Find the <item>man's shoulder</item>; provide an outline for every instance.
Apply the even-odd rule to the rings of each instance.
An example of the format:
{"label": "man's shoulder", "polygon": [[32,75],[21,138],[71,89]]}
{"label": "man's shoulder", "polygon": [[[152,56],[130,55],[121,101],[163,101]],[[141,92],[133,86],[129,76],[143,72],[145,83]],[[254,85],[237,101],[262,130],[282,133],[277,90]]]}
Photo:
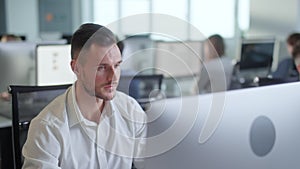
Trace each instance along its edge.
{"label": "man's shoulder", "polygon": [[115,94],[114,102],[121,102],[125,103],[126,102],[128,103],[135,104],[137,103],[135,99],[127,94],[124,93],[120,91],[116,91],[116,96]]}
{"label": "man's shoulder", "polygon": [[[138,102],[135,99],[128,95],[122,92],[117,91],[116,94],[115,98],[113,99],[113,103],[115,107],[116,108],[124,113],[128,113],[135,112],[145,113]],[[132,115],[134,115],[133,113]]]}
{"label": "man's shoulder", "polygon": [[289,64],[293,63],[294,60],[291,58],[286,58],[284,59],[279,63],[284,64]]}
{"label": "man's shoulder", "polygon": [[278,68],[281,69],[287,69],[292,66],[293,66],[294,62],[295,61],[291,58],[286,58],[282,60],[281,60],[278,65]]}
{"label": "man's shoulder", "polygon": [[66,112],[66,106],[65,101],[66,97],[65,94],[63,94],[57,97],[53,100],[45,107],[41,110],[41,112],[33,119],[33,123],[35,121],[43,122],[43,124],[56,125],[60,126],[60,125],[64,124],[67,119]]}

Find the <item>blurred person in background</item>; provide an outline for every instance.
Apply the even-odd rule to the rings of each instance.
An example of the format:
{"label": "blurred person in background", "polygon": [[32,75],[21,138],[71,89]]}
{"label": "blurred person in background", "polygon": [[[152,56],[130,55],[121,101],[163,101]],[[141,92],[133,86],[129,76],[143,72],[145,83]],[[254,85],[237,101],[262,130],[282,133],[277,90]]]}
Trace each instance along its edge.
{"label": "blurred person in background", "polygon": [[300,72],[300,41],[298,41],[294,46],[292,53],[292,57],[294,61],[295,66],[299,76]]}
{"label": "blurred person in background", "polygon": [[[228,89],[230,85],[233,68],[232,60],[229,57],[225,56],[225,45],[224,40],[222,36],[217,34],[213,34],[215,35],[212,35],[205,41],[204,46],[204,59],[202,68],[198,82],[198,84],[196,90],[198,90],[200,94],[203,93],[207,93],[220,91]],[[225,85],[220,83],[219,84],[220,80],[225,80]],[[214,90],[213,88],[214,85]]]}
{"label": "blurred person in background", "polygon": [[300,41],[300,33],[291,33],[286,40],[286,45],[289,56],[281,61],[278,65],[278,66],[275,72],[272,73],[272,78],[277,79],[279,79],[285,82],[289,82],[298,81],[299,79],[299,73],[297,70],[294,59],[293,52],[294,47],[297,42]]}
{"label": "blurred person in background", "polygon": [[1,40],[1,42],[5,42],[18,41],[22,41],[22,38],[16,35],[12,34],[4,34],[6,35],[2,35]]}

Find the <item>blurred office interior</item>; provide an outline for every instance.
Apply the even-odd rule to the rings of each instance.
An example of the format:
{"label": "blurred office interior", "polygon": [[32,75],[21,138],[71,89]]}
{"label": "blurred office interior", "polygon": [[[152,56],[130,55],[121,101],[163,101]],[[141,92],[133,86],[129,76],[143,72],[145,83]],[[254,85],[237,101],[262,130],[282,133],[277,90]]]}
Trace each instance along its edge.
{"label": "blurred office interior", "polygon": [[[270,78],[270,74],[276,70],[279,62],[289,56],[286,47],[286,39],[289,34],[295,32],[300,32],[300,0],[175,0],[148,0],[28,0],[24,1],[16,0],[0,0],[0,35],[12,34],[22,37],[22,42],[0,43],[0,73],[1,77],[0,88],[1,92],[7,91],[8,85],[56,85],[73,83],[76,79],[68,66],[70,59],[70,39],[73,32],[83,23],[91,22],[108,26],[124,44],[123,57],[124,61],[122,69],[131,71],[131,75],[137,75],[140,82],[146,75],[164,75],[162,80],[160,76],[157,77],[157,84],[153,84],[151,91],[146,94],[148,99],[152,97],[163,98],[197,95],[198,93],[194,91],[194,87],[197,83],[197,76],[203,62],[203,41],[212,34],[220,34],[225,40],[225,55],[231,58],[233,65],[241,61],[242,57],[246,57],[245,48],[250,44],[266,51],[270,58],[260,65],[250,65],[250,68],[243,72],[242,67],[237,68],[240,74],[232,79],[237,85],[227,89],[239,89],[259,86],[257,78],[261,78],[261,82]],[[2,118],[12,118],[11,102],[0,101],[0,111]],[[144,93],[147,88],[147,84],[138,87]],[[168,21],[173,22],[165,29],[162,25],[168,25]],[[143,104],[145,98],[138,98]],[[273,85],[282,82],[272,81]],[[271,65],[263,63],[268,63],[271,59]],[[4,166],[9,164],[6,160]],[[4,135],[8,135],[5,130]]]}
{"label": "blurred office interior", "polygon": [[[123,69],[131,69],[136,72],[149,73],[158,73],[157,70],[149,71],[144,71],[150,67],[154,68],[159,65],[166,69],[170,68],[159,55],[163,55],[162,53],[152,49],[160,46],[168,51],[172,48],[184,48],[181,44],[168,43],[168,41],[175,41],[186,44],[186,48],[190,48],[199,56],[198,60],[187,57],[183,58],[184,55],[190,55],[186,49],[180,49],[174,51],[174,55],[179,55],[185,62],[190,59],[187,64],[194,63],[189,73],[190,76],[194,76],[201,67],[203,51],[201,48],[202,43],[205,38],[213,34],[219,34],[225,38],[226,55],[236,62],[241,61],[243,41],[249,39],[253,39],[258,41],[274,41],[274,46],[272,56],[272,60],[271,71],[276,70],[279,61],[288,57],[285,42],[287,36],[293,32],[297,32],[300,28],[298,21],[300,16],[299,11],[299,0],[291,0],[284,2],[278,0],[272,1],[272,8],[270,8],[270,0],[265,0],[261,1],[255,0],[231,0],[221,1],[215,0],[211,1],[203,0],[182,0],[178,1],[174,4],[169,0],[162,1],[154,0],[54,0],[31,0],[26,2],[15,0],[0,0],[1,14],[0,34],[13,34],[25,37],[26,41],[36,43],[37,45],[42,44],[68,43],[73,32],[80,24],[88,22],[98,23],[107,26],[113,30],[120,40],[125,40],[124,59]],[[193,85],[192,82],[186,83],[187,72],[179,73],[172,69],[169,73],[177,77],[177,82],[183,81],[183,95],[189,95],[193,93],[188,89]],[[168,27],[168,34],[160,34],[164,29],[160,24],[169,20],[176,20],[172,26]],[[38,75],[33,74],[29,84],[36,84],[37,79],[34,78]],[[167,19],[161,19],[153,14],[161,15]],[[178,66],[171,61],[167,64]],[[177,95],[176,91],[172,91],[171,95]],[[143,19],[142,24],[137,24],[141,21],[138,19]],[[200,63],[198,67],[194,65]]]}

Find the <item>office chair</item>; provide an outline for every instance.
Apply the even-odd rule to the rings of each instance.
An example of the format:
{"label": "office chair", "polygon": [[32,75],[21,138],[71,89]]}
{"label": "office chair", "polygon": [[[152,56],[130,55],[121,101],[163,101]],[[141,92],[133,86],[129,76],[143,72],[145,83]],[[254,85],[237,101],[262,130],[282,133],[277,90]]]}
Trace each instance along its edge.
{"label": "office chair", "polygon": [[157,100],[164,97],[164,95],[162,95],[161,89],[163,78],[164,78],[162,74],[157,74],[155,75],[123,75],[120,77],[119,84],[117,90],[121,91],[129,95],[137,100],[141,107],[145,110],[147,109],[147,105],[152,101]]}
{"label": "office chair", "polygon": [[120,77],[119,85],[117,89],[131,96],[137,100],[140,103],[148,102],[148,100],[157,96],[161,90],[163,76],[162,74],[158,74],[156,75],[125,75]]}
{"label": "office chair", "polygon": [[12,127],[13,155],[14,169],[21,169],[23,162],[23,158],[21,152],[23,146],[27,138],[27,134],[31,119],[35,117],[44,107],[56,97],[61,94],[65,92],[65,91],[71,84],[66,85],[48,86],[18,86],[12,85],[8,88],[12,96]]}

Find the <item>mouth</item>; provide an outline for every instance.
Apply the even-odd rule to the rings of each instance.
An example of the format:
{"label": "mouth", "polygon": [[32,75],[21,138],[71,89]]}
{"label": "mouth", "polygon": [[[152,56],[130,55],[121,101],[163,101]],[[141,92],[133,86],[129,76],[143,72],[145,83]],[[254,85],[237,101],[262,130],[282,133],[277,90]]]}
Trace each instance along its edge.
{"label": "mouth", "polygon": [[116,88],[118,83],[114,82],[113,83],[109,83],[104,85],[103,87],[106,89],[112,89]]}

